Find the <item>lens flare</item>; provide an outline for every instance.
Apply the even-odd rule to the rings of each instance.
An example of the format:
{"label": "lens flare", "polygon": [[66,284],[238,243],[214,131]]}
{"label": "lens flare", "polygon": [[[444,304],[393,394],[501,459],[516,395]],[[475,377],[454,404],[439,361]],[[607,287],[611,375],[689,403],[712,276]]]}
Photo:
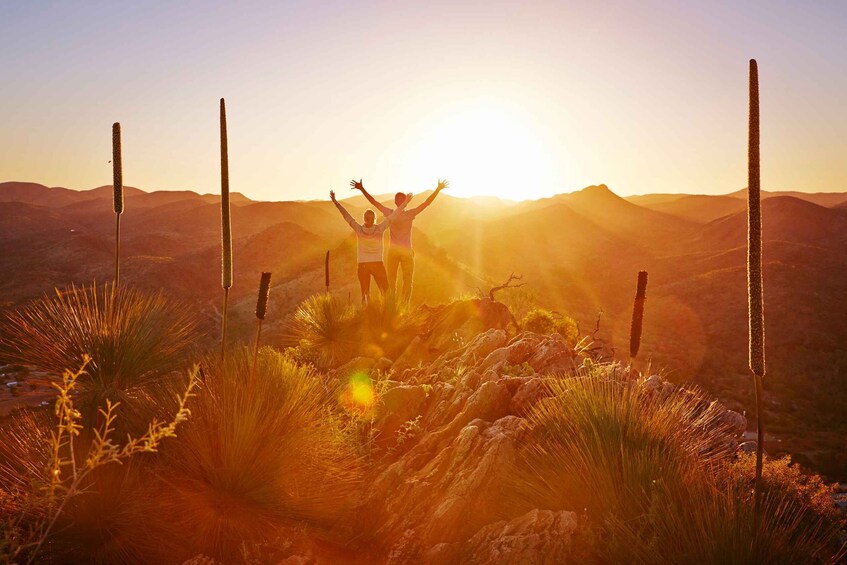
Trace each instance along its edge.
{"label": "lens flare", "polygon": [[376,396],[371,378],[366,373],[358,372],[350,376],[347,386],[342,396],[342,403],[349,409],[362,412],[369,411],[374,405],[376,401]]}

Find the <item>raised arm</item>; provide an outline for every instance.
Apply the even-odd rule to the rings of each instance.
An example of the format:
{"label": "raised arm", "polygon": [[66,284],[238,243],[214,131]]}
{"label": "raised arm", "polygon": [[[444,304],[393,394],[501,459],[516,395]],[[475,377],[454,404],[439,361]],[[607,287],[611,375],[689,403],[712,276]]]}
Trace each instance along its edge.
{"label": "raised arm", "polygon": [[438,179],[438,184],[436,188],[424,202],[418,206],[410,210],[414,215],[418,214],[429,206],[443,189],[449,186],[449,182],[445,179],[445,180]]}
{"label": "raised arm", "polygon": [[388,216],[392,211],[391,209],[385,206],[376,200],[371,194],[367,192],[362,183],[361,178],[359,181],[351,180],[350,184],[353,190],[360,190],[369,203],[378,209],[384,216]]}
{"label": "raised arm", "polygon": [[334,191],[330,191],[330,196],[332,201],[343,217],[353,230],[357,232],[357,233],[361,231],[361,226],[337,200]]}

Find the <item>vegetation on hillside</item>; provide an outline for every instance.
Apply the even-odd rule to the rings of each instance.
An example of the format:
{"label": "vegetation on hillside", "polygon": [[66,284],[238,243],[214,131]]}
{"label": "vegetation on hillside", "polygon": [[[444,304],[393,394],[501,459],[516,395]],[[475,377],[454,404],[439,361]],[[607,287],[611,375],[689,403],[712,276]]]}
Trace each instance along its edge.
{"label": "vegetation on hillside", "polygon": [[[198,383],[185,407],[190,416],[154,452],[134,456],[127,465],[104,466],[89,474],[84,490],[64,507],[51,543],[38,549],[55,559],[149,561],[206,555],[228,563],[264,555],[289,556],[318,544],[338,559],[377,558],[355,540],[374,536],[369,522],[355,520],[366,481],[434,432],[420,417],[396,424],[404,440],[402,449],[391,448],[373,456],[373,442],[386,422],[378,419],[383,393],[374,390],[365,370],[343,379],[329,378],[327,371],[357,356],[397,359],[442,311],[403,311],[375,299],[368,307],[345,307],[326,295],[317,295],[302,305],[295,322],[297,344],[284,352],[262,347],[254,372],[252,347],[232,348],[223,362],[218,354],[189,357],[200,364]],[[537,403],[526,419],[528,434],[519,452],[523,462],[507,475],[507,488],[531,507],[574,510],[582,516],[573,554],[601,561],[725,563],[824,561],[837,550],[834,539],[839,520],[827,504],[828,486],[782,461],[766,461],[762,526],[753,529],[750,457],[736,454],[731,433],[720,412],[695,389],[650,389],[638,373],[613,364],[595,364],[586,359],[583,370],[545,380],[551,396]],[[38,411],[24,411],[3,428],[4,444],[16,448],[0,450],[0,477],[13,477],[48,470],[51,420]],[[128,414],[161,422],[180,408],[176,400],[188,381],[169,368],[169,379],[153,378],[140,395],[125,399]],[[25,533],[45,515],[20,512],[42,496],[37,484],[3,481],[5,528],[6,537],[19,545]],[[563,318],[537,308],[524,318],[540,320],[545,330],[563,333],[557,325]],[[163,358],[163,367],[188,361],[181,347]],[[349,410],[363,394],[353,386],[368,390],[367,408]],[[87,308],[79,319],[92,324],[102,312]],[[503,510],[511,507],[510,496],[503,500]]]}

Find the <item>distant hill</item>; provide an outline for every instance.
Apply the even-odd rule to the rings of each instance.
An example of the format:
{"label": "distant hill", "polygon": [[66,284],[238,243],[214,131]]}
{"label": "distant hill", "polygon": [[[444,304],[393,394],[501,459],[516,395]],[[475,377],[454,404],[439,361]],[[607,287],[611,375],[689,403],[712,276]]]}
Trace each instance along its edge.
{"label": "distant hill", "polygon": [[658,198],[654,199],[647,197],[631,197],[626,200],[644,206],[653,210],[679,217],[694,222],[707,223],[719,218],[733,214],[746,209],[746,201],[730,196],[684,195],[671,195],[675,197],[664,199]]}
{"label": "distant hill", "polygon": [[[746,209],[746,188],[724,195],[661,194],[651,194],[630,196],[625,199],[634,204],[696,222],[705,223]],[[834,207],[847,205],[847,192],[817,193],[808,193],[796,191],[773,192],[767,191],[762,191],[763,200],[777,197],[791,197],[826,207]]]}
{"label": "distant hill", "polygon": [[[731,408],[748,411],[754,405],[747,362],[746,293],[746,204],[742,192],[729,195],[650,195],[622,198],[603,184],[537,201],[510,202],[487,198],[461,199],[444,192],[415,223],[416,260],[415,301],[432,304],[492,286],[513,272],[521,275],[538,304],[575,317],[585,335],[591,332],[602,309],[598,338],[615,347],[624,361],[636,275],[642,269],[650,271],[641,363],[651,361],[675,380],[692,380],[725,399]],[[846,433],[847,386],[847,306],[841,298],[847,294],[847,194],[767,193],[763,208],[768,374],[765,393],[772,429],[782,441],[771,449],[791,451],[803,462],[835,477],[847,478],[847,458],[840,443]],[[331,250],[332,293],[356,302],[355,240],[330,201],[260,202],[233,196],[234,249],[233,328],[249,336],[260,272],[273,271],[268,340],[282,339],[285,319],[303,298],[324,290],[323,257]],[[81,192],[29,183],[1,183],[0,192],[0,308],[8,308],[64,285],[111,281],[114,234],[110,186]],[[129,284],[166,291],[198,307],[213,335],[220,306],[220,212],[217,196],[189,192],[147,192],[128,188],[122,224],[123,278]],[[357,218],[370,205],[355,192],[343,202]],[[413,206],[422,202],[429,193],[416,194]],[[378,197],[390,205],[391,194]]]}

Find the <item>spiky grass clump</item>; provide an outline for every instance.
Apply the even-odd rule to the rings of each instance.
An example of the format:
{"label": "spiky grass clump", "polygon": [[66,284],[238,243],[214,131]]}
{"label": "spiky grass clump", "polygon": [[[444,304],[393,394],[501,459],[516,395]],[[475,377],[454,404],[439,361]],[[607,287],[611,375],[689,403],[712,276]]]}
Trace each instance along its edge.
{"label": "spiky grass clump", "polygon": [[719,414],[706,408],[710,404],[694,391],[676,390],[668,396],[657,394],[628,377],[617,365],[595,365],[570,378],[551,380],[549,384],[552,398],[537,405],[528,418],[534,435],[531,464],[548,485],[555,486],[561,499],[600,516],[613,512],[629,518],[637,516],[647,507],[652,488],[657,483],[678,485],[704,465],[715,465],[729,456],[728,427],[719,420]]}
{"label": "spiky grass clump", "polygon": [[193,341],[195,324],[187,309],[166,299],[161,293],[146,293],[130,287],[113,294],[109,285],[92,286],[71,287],[52,296],[46,296],[8,315],[0,342],[4,360],[27,365],[60,376],[66,367],[79,366],[84,356],[89,355],[91,360],[80,380],[80,392],[96,399],[95,406],[100,406],[103,399],[122,400],[134,390],[185,368]]}
{"label": "spiky grass clump", "polygon": [[360,337],[354,309],[329,295],[315,295],[305,300],[296,310],[291,328],[291,336],[308,359],[313,359],[317,367],[324,369],[337,366],[349,360],[358,346]]}
{"label": "spiky grass clump", "polygon": [[310,370],[294,364],[270,348],[262,349],[254,375],[251,370],[251,354],[245,349],[231,352],[225,361],[211,360],[205,371],[205,381],[192,403],[192,420],[181,430],[179,440],[165,447],[161,470],[162,484],[155,487],[162,521],[162,546],[187,557],[198,552],[211,553],[225,562],[236,561],[242,544],[270,541],[283,528],[298,525],[317,536],[326,533],[357,496],[360,467],[352,433],[337,409],[337,400]]}
{"label": "spiky grass clump", "polygon": [[719,411],[696,391],[681,389],[666,393],[651,390],[614,365],[596,365],[574,377],[550,381],[551,398],[540,402],[529,416],[530,436],[524,456],[530,473],[521,477],[530,499],[545,507],[585,511],[587,524],[598,540],[588,551],[603,562],[652,563],[804,562],[827,551],[829,539],[818,521],[810,527],[802,520],[809,510],[804,504],[792,504],[786,495],[776,494],[765,500],[767,516],[758,533],[760,543],[753,545],[753,506],[748,485],[738,483],[727,472],[731,461],[730,434]]}
{"label": "spiky grass clump", "polygon": [[406,303],[390,295],[374,297],[358,311],[356,320],[361,329],[361,341],[360,350],[362,354],[373,358],[386,357],[394,359],[403,352],[415,335],[421,332],[423,321],[423,317],[420,311],[409,309]]}

